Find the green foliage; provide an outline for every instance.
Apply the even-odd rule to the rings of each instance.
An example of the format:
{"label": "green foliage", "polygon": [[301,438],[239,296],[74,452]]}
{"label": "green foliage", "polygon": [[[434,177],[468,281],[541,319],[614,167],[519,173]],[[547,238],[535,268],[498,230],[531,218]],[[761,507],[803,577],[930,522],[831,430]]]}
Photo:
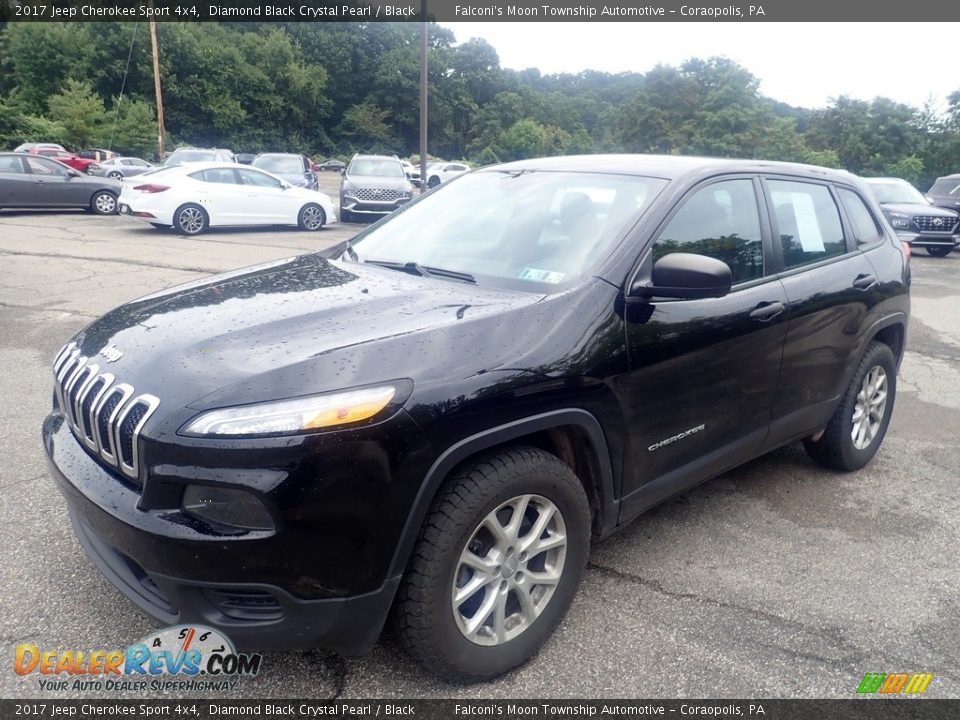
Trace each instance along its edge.
{"label": "green foliage", "polygon": [[99,139],[102,135],[107,116],[103,101],[100,97],[96,95],[88,82],[70,79],[66,81],[62,91],[49,97],[48,102],[48,118],[64,128],[64,138],[69,145],[80,147],[91,145],[95,139]]}
{"label": "green foliage", "polygon": [[[822,109],[793,108],[760,95],[758,78],[728,58],[691,59],[676,67],[662,65],[645,72],[607,73],[589,70],[574,74],[543,75],[536,69],[517,71],[502,68],[495,49],[480,38],[457,43],[451,29],[429,25],[429,144],[432,157],[465,157],[480,165],[534,156],[598,152],[632,152],[750,157],[842,167],[857,173],[897,175],[926,188],[936,176],[960,170],[960,89],[951,95],[945,115],[931,107],[913,108],[881,97],[868,102],[839,96]],[[295,151],[326,157],[362,150],[408,155],[419,150],[419,23],[158,23],[157,25],[168,149],[183,144],[225,147],[238,151]],[[152,66],[146,23],[10,23],[0,29],[0,143],[8,146],[35,140],[59,141],[71,146],[109,146],[125,152],[152,157],[156,147]]]}
{"label": "green foliage", "polygon": [[505,161],[509,161],[535,157],[543,154],[547,140],[547,133],[542,125],[531,119],[524,119],[516,122],[501,134],[498,145],[501,149],[501,158]]}

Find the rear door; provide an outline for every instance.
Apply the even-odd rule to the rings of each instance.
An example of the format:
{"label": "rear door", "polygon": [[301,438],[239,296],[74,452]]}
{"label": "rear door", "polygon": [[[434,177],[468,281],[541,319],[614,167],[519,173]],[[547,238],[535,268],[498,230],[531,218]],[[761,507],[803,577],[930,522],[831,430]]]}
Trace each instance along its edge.
{"label": "rear door", "polygon": [[18,155],[2,155],[0,159],[0,207],[23,207],[35,204],[35,191],[33,178],[27,173],[22,158]]}
{"label": "rear door", "polygon": [[654,298],[648,303],[626,305],[625,312],[629,365],[625,408],[631,439],[624,472],[624,495],[621,520],[625,520],[666,497],[756,455],[766,438],[786,332],[787,302],[783,286],[764,266],[771,243],[768,221],[758,179],[751,176],[729,176],[702,184],[686,195],[660,231],[639,272],[648,273],[654,261],[674,252],[698,253],[719,259],[731,266],[734,286],[724,298],[671,300]]}
{"label": "rear door", "polygon": [[764,182],[775,238],[772,262],[780,265],[780,276],[791,308],[780,379],[773,407],[768,445],[772,446],[800,436],[828,421],[843,390],[847,371],[859,350],[860,330],[870,311],[880,300],[878,280],[874,269],[859,247],[841,210],[836,188],[826,182],[767,176]]}

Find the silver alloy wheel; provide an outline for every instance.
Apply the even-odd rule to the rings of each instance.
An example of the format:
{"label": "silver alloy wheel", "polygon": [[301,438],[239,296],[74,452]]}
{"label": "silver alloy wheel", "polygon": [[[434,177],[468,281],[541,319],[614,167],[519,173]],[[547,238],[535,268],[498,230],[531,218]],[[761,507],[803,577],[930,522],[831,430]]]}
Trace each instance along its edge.
{"label": "silver alloy wheel", "polygon": [[458,628],[467,639],[478,645],[493,646],[508,642],[529,628],[542,613],[550,601],[562,576],[567,546],[566,528],[562,515],[553,502],[539,495],[521,495],[508,500],[487,515],[474,530],[460,555],[451,590],[451,606]]}
{"label": "silver alloy wheel", "polygon": [[114,179],[117,180],[121,180],[123,176],[120,172],[116,171],[112,171],[108,174],[108,178]]}
{"label": "silver alloy wheel", "polygon": [[112,214],[116,209],[116,198],[112,195],[108,193],[100,193],[95,200],[96,210],[102,214]]}
{"label": "silver alloy wheel", "polygon": [[862,381],[860,390],[857,395],[853,414],[851,435],[854,447],[859,450],[863,450],[870,446],[877,434],[884,417],[887,400],[887,376],[883,367],[878,365],[871,368]]}
{"label": "silver alloy wheel", "polygon": [[321,208],[317,206],[311,205],[303,209],[302,214],[302,225],[308,230],[316,230],[322,227],[323,223],[323,212]]}
{"label": "silver alloy wheel", "polygon": [[203,229],[204,221],[202,211],[194,207],[187,207],[180,211],[178,215],[178,223],[183,232],[190,234],[194,234],[198,233]]}

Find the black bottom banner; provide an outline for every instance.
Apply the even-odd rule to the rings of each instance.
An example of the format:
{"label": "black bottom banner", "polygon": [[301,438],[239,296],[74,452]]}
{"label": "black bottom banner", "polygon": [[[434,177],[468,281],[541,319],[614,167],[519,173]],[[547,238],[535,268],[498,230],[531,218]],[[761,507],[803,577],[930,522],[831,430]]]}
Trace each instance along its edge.
{"label": "black bottom banner", "polygon": [[391,719],[412,718],[454,720],[458,718],[647,718],[664,717],[688,720],[696,719],[761,718],[768,720],[897,720],[901,719],[932,720],[960,718],[960,699],[863,699],[844,700],[647,700],[361,700],[178,700],[0,700],[0,718],[78,718],[84,720],[95,718],[196,718],[202,720],[217,718],[288,718],[297,720],[323,718]]}

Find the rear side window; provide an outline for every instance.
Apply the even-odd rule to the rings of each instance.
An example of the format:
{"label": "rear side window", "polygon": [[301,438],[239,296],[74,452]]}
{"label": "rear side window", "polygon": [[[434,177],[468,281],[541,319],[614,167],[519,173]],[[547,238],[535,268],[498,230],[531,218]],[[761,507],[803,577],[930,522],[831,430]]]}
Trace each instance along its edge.
{"label": "rear side window", "polygon": [[238,184],[233,170],[228,168],[213,168],[190,174],[190,177],[204,182],[220,184]]}
{"label": "rear side window", "polygon": [[773,204],[785,269],[789,269],[844,254],[847,249],[838,208],[827,186],[801,182],[772,180],[768,184]]}
{"label": "rear side window", "polygon": [[653,259],[657,260],[666,255],[678,252],[701,254],[721,260],[731,267],[733,284],[763,277],[762,241],[757,201],[752,179],[737,179],[714,183],[698,191],[684,202],[677,214],[672,218],[653,246]]}
{"label": "rear side window", "polygon": [[881,236],[881,231],[874,217],[863,200],[857,193],[845,188],[838,188],[838,194],[845,209],[858,245],[866,245],[877,241]]}
{"label": "rear side window", "polygon": [[0,172],[7,173],[24,173],[23,168],[20,162],[20,158],[13,156],[0,156]]}

